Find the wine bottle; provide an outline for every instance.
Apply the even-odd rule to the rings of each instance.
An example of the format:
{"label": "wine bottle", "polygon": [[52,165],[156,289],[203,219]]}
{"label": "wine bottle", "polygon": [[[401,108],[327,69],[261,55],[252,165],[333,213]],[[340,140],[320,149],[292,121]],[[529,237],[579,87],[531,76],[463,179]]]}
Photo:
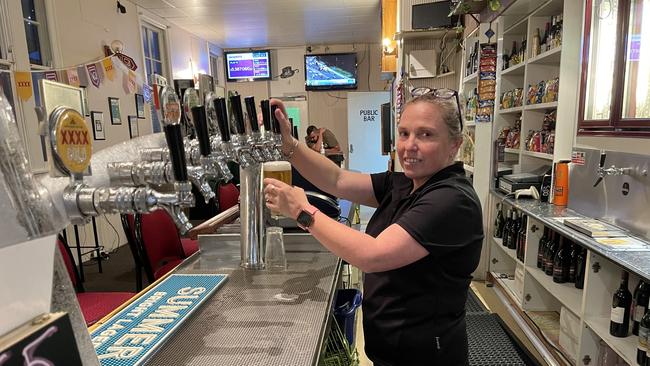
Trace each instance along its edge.
{"label": "wine bottle", "polygon": [[580,248],[577,255],[576,262],[576,274],[575,287],[579,289],[583,289],[584,285],[584,281],[586,272],[586,262],[587,252],[585,248]]}
{"label": "wine bottle", "polygon": [[503,234],[504,224],[505,224],[502,210],[502,204],[498,203],[497,206],[497,213],[495,221],[495,226],[494,237],[497,238],[503,238]]}
{"label": "wine bottle", "polygon": [[505,248],[506,247],[508,246],[508,242],[509,236],[508,238],[508,233],[512,224],[512,211],[513,210],[509,209],[506,212],[506,218],[502,235],[503,237],[502,244]]}
{"label": "wine bottle", "polygon": [[520,261],[524,262],[525,257],[526,231],[527,221],[527,216],[523,214],[522,215],[521,223],[518,235],[517,257]]}
{"label": "wine bottle", "polygon": [[621,282],[619,287],[613,295],[611,312],[610,315],[610,335],[623,338],[628,336],[629,330],[630,311],[632,296],[628,288],[628,281],[629,273],[623,270],[621,277]]}
{"label": "wine bottle", "polygon": [[545,32],[543,38],[542,37],[540,48],[541,52],[545,52],[549,49],[550,33],[550,24],[548,21],[545,26]]}
{"label": "wine bottle", "polygon": [[508,247],[510,249],[516,249],[517,234],[519,229],[520,223],[520,217],[519,213],[515,210],[514,209],[513,216],[513,223],[509,232]]}
{"label": "wine bottle", "polygon": [[576,273],[577,261],[578,251],[582,249],[581,248],[580,246],[574,243],[573,243],[571,247],[570,257],[569,272],[568,278],[567,282],[574,283],[575,283],[576,279]]}
{"label": "wine bottle", "polygon": [[553,281],[557,283],[563,283],[567,282],[568,276],[568,266],[570,257],[569,248],[569,242],[563,237],[561,237],[559,246],[554,259],[553,268]]}
{"label": "wine bottle", "polygon": [[[650,311],[646,311],[639,324],[638,338],[637,359],[637,363],[640,365],[647,365],[648,361],[647,353],[648,351],[648,335],[650,331]],[[649,304],[646,304],[646,308]]]}
{"label": "wine bottle", "polygon": [[510,55],[510,66],[513,66],[519,63],[517,56],[518,54],[517,45],[516,41],[513,41],[512,49]]}
{"label": "wine bottle", "polygon": [[545,269],[545,273],[549,276],[553,276],[553,266],[555,255],[557,251],[562,237],[558,234],[556,233],[555,237],[550,246],[549,245],[547,260],[547,265]]}
{"label": "wine bottle", "polygon": [[554,231],[550,230],[549,231],[549,237],[546,242],[545,245],[543,252],[543,256],[542,271],[545,272],[547,267],[549,263],[548,257],[549,255],[549,250],[551,246],[554,239],[555,233]]}
{"label": "wine bottle", "polygon": [[543,236],[540,239],[538,245],[537,264],[537,268],[542,268],[543,266],[543,260],[544,248],[549,235],[549,231],[548,227],[545,227]]}
{"label": "wine bottle", "polygon": [[632,333],[635,335],[639,335],[639,325],[642,318],[647,310],[647,305],[650,298],[650,287],[642,278],[634,291],[633,297],[632,318],[633,324],[633,328]]}

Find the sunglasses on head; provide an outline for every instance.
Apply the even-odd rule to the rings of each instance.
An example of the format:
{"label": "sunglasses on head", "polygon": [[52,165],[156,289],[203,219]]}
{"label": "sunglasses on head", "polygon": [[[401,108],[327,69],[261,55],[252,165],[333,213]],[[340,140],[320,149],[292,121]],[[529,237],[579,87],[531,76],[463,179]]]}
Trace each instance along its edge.
{"label": "sunglasses on head", "polygon": [[433,89],[425,87],[419,87],[411,90],[411,96],[416,97],[429,94],[434,96],[435,98],[444,99],[450,99],[455,98],[457,106],[460,131],[464,130],[463,129],[462,113],[461,110],[459,97],[458,92],[455,90],[444,88],[437,89]]}

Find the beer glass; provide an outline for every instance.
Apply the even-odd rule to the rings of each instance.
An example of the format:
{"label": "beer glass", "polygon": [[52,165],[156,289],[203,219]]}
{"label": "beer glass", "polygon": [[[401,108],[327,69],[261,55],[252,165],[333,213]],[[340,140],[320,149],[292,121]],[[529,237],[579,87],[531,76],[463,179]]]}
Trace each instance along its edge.
{"label": "beer glass", "polygon": [[[287,161],[272,161],[263,163],[263,178],[273,178],[281,181],[289,185],[292,185],[292,177],[291,164]],[[270,212],[273,219],[277,220],[282,216],[276,212]]]}

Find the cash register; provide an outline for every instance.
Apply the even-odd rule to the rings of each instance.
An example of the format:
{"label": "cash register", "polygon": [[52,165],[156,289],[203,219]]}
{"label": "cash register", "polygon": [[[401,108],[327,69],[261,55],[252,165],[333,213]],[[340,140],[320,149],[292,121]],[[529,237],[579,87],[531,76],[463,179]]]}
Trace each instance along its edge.
{"label": "cash register", "polygon": [[541,186],[544,175],[550,174],[551,168],[547,166],[543,166],[530,172],[526,173],[519,173],[504,175],[499,178],[498,185],[499,190],[507,194],[513,193],[519,190],[528,189],[532,186],[541,192]]}

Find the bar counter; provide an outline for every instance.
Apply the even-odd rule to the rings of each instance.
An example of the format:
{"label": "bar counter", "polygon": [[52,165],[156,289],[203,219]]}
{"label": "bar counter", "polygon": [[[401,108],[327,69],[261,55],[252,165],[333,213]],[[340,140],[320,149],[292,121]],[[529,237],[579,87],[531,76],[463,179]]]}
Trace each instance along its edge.
{"label": "bar counter", "polygon": [[334,294],[338,284],[341,265],[340,259],[327,251],[308,234],[285,234],[288,269],[284,272],[246,270],[239,267],[240,251],[238,235],[219,234],[198,237],[201,250],[175,269],[175,273],[197,274],[206,273],[228,274],[227,282],[192,315],[146,364],[155,365],[317,365],[328,329]]}

